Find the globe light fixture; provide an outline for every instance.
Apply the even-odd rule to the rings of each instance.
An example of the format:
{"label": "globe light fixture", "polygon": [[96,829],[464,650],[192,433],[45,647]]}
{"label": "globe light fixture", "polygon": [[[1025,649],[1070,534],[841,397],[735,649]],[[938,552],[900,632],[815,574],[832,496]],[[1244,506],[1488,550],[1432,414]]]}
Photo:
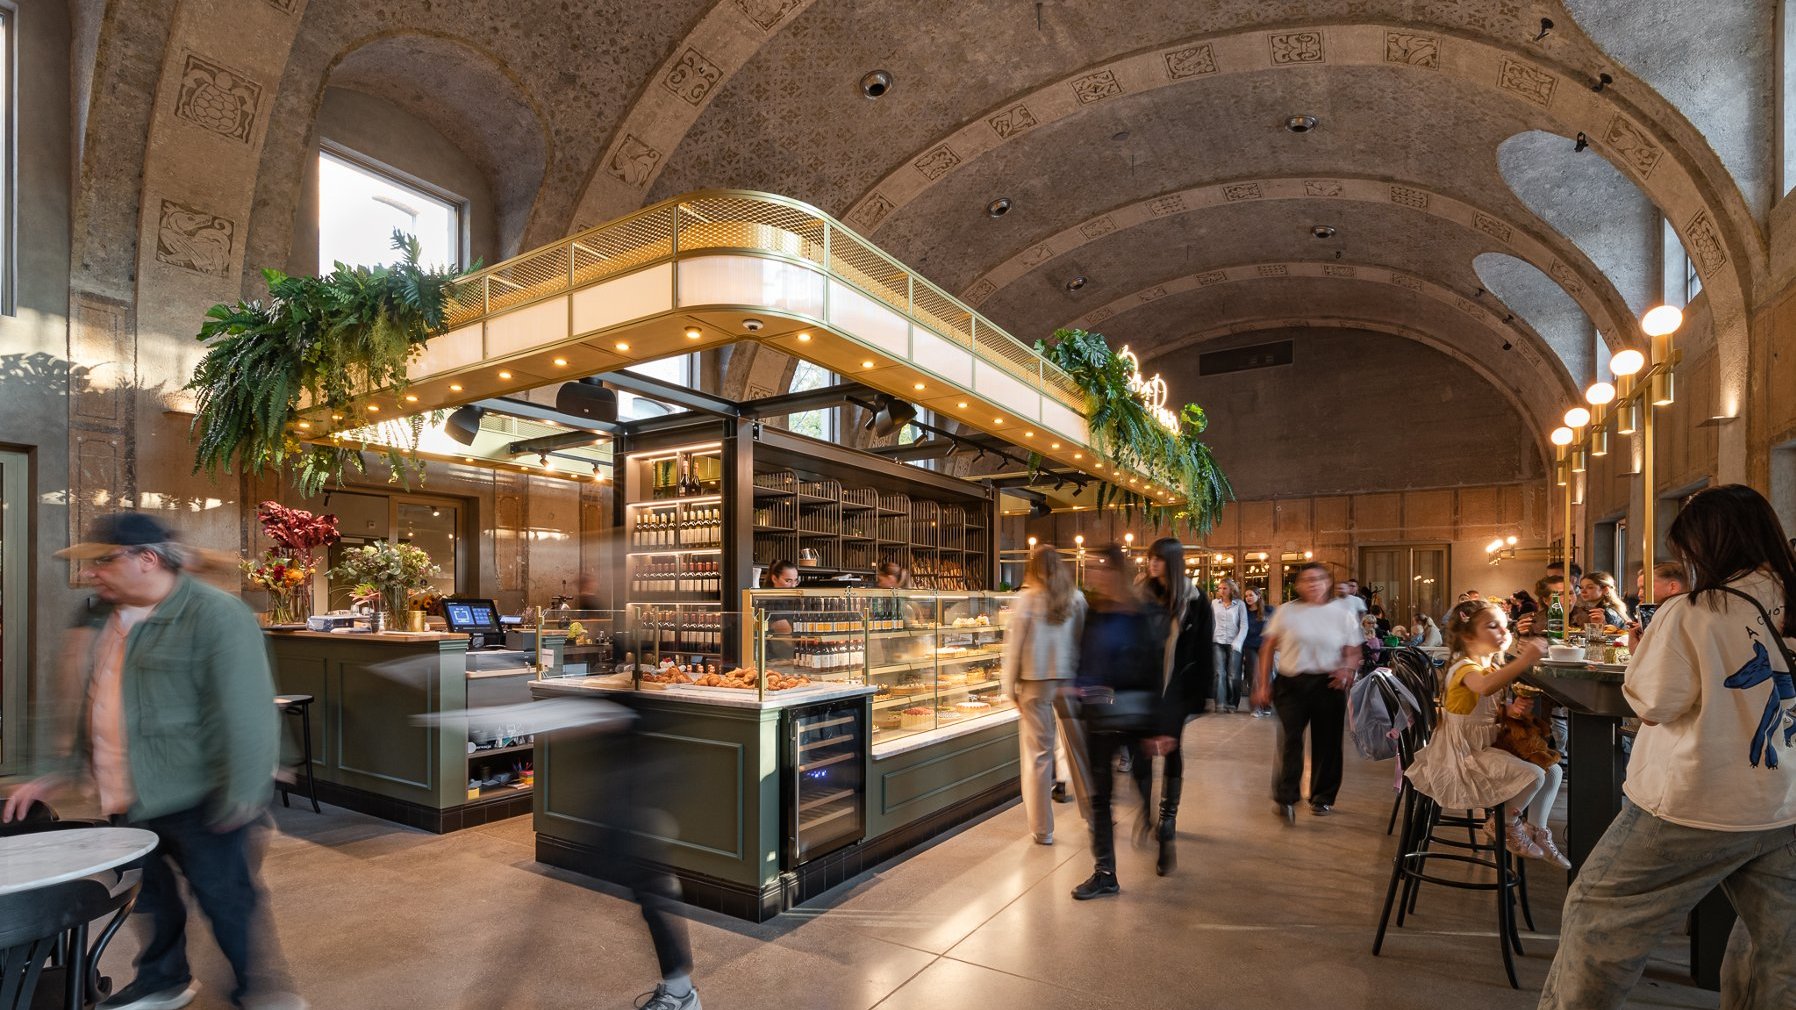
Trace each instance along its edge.
{"label": "globe light fixture", "polygon": [[1679,308],[1669,305],[1660,305],[1650,310],[1642,317],[1641,324],[1643,332],[1652,337],[1660,337],[1673,333],[1680,327],[1683,320],[1683,313]]}
{"label": "globe light fixture", "polygon": [[1571,428],[1562,426],[1553,430],[1550,436],[1550,441],[1557,446],[1566,446],[1570,444],[1573,439],[1574,435]]}
{"label": "globe light fixture", "polygon": [[1567,410],[1563,418],[1565,425],[1573,429],[1581,428],[1590,422],[1590,412],[1582,407],[1574,407]]}
{"label": "globe light fixture", "polygon": [[1614,385],[1608,382],[1598,381],[1589,386],[1585,393],[1585,397],[1588,403],[1594,406],[1602,406],[1614,401],[1616,395],[1616,389]]}
{"label": "globe light fixture", "polygon": [[1645,356],[1641,351],[1633,349],[1625,349],[1618,352],[1612,357],[1610,365],[1611,372],[1618,377],[1635,375],[1645,367]]}

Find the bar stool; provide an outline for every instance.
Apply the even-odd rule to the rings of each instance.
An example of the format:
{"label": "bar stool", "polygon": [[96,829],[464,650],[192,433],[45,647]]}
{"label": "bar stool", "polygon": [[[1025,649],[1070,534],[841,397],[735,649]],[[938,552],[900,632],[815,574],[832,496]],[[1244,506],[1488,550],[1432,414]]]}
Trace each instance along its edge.
{"label": "bar stool", "polygon": [[[274,703],[283,716],[298,715],[301,723],[302,765],[308,797],[315,813],[322,813],[316,796],[313,766],[312,739],[310,730],[309,709],[314,699],[310,694],[275,695]],[[290,806],[289,798],[290,784],[281,780],[278,784],[284,808]]]}

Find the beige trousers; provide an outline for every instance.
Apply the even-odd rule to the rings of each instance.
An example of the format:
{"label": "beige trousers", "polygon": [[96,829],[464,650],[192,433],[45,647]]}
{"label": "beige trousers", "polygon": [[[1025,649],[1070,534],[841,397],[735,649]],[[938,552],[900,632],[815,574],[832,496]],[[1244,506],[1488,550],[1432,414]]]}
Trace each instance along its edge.
{"label": "beige trousers", "polygon": [[1051,791],[1055,779],[1057,743],[1065,746],[1070,782],[1082,814],[1089,818],[1089,776],[1084,737],[1066,702],[1059,697],[1062,689],[1070,686],[1070,679],[1018,680],[1016,697],[1019,713],[1019,734],[1021,791],[1025,812],[1031,832],[1038,841],[1050,839],[1054,831]]}

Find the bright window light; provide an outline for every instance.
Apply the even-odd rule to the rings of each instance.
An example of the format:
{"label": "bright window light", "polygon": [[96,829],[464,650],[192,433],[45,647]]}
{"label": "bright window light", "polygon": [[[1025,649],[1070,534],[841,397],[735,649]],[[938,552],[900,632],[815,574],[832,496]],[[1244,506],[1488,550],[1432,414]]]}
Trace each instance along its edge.
{"label": "bright window light", "polygon": [[[834,440],[835,422],[835,409],[820,409],[787,415],[787,427],[790,431],[826,441]],[[790,388],[793,393],[808,391],[826,387],[835,384],[836,378],[832,373],[810,362],[800,361],[797,365]]]}
{"label": "bright window light", "polygon": [[400,258],[392,246],[392,233],[396,229],[419,238],[422,264],[436,268],[460,266],[460,205],[381,171],[323,149],[319,154],[319,270],[328,271],[334,262],[368,266],[393,263]]}
{"label": "bright window light", "polygon": [[[696,354],[683,354],[628,366],[623,370],[688,388],[694,388],[693,378],[696,368]],[[619,418],[634,419],[666,415],[669,411],[666,406],[657,401],[647,399],[628,392],[619,391]]]}

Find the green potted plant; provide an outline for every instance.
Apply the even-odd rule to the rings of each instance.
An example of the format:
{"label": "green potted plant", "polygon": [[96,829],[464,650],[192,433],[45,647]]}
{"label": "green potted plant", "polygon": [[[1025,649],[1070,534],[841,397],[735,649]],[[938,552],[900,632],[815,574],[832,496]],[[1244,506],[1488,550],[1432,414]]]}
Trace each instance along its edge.
{"label": "green potted plant", "polygon": [[424,550],[413,545],[382,541],[344,550],[339,565],[330,573],[335,577],[356,583],[351,595],[356,603],[373,606],[377,630],[395,627],[412,594],[429,588],[431,579],[440,575],[441,571]]}

